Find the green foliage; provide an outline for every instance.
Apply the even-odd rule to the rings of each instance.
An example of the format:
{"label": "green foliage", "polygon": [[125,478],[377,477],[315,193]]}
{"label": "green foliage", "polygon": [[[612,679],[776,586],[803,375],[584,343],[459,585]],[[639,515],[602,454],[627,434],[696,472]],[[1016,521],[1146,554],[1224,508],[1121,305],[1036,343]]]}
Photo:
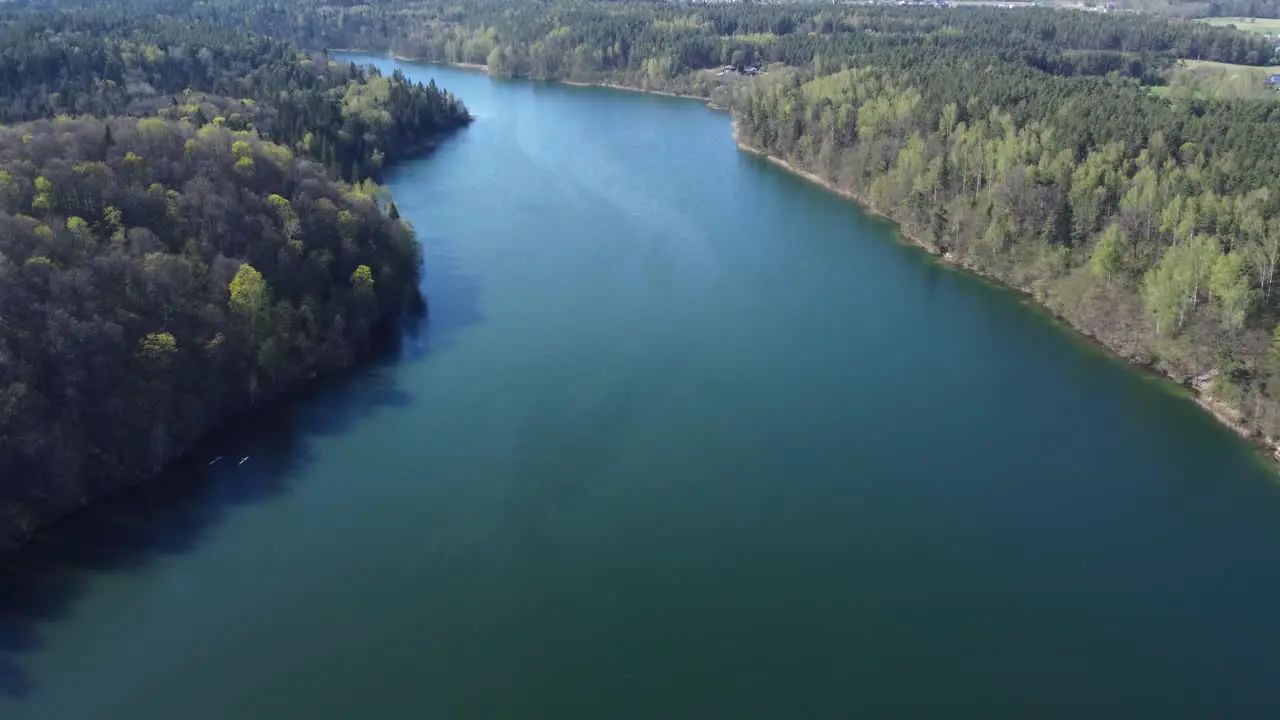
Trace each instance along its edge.
{"label": "green foliage", "polygon": [[368,265],[359,265],[352,274],[350,279],[353,289],[359,294],[371,297],[374,293],[374,280],[371,269]]}
{"label": "green foliage", "polygon": [[[355,197],[316,163],[293,163],[280,170],[245,175],[235,171],[227,153],[233,141],[246,143],[238,152],[262,169],[278,147],[268,141],[217,128],[192,145],[197,131],[181,122],[160,120],[161,126],[82,118],[0,128],[0,162],[12,186],[29,194],[41,219],[0,211],[0,387],[22,386],[22,396],[6,396],[0,428],[0,505],[25,508],[37,517],[72,506],[103,488],[120,487],[177,455],[226,418],[320,374],[344,367],[370,350],[370,327],[402,311],[418,288],[420,250],[406,224],[393,221],[363,195]],[[113,144],[102,154],[105,128],[112,127]],[[0,545],[9,540],[10,527],[0,524]],[[149,158],[140,168],[129,155]],[[343,232],[360,240],[344,243]]]}
{"label": "green foliage", "polygon": [[1267,351],[1265,369],[1270,378],[1270,385],[1280,382],[1280,326],[1277,326],[1273,332],[1270,344]]}
{"label": "green foliage", "polygon": [[52,182],[42,176],[38,176],[34,181],[35,193],[32,203],[32,212],[48,214],[53,212],[56,206],[56,199]]}
{"label": "green foliage", "polygon": [[121,211],[117,208],[108,204],[103,211],[103,223],[108,228],[110,240],[114,245],[123,245],[126,240],[125,228],[123,222],[123,217]]}
{"label": "green foliage", "polygon": [[1229,253],[1220,256],[1213,267],[1210,283],[1212,296],[1220,311],[1223,327],[1229,330],[1238,330],[1243,327],[1250,307],[1254,301],[1256,293],[1250,286],[1244,260],[1239,254]]}
{"label": "green foliage", "polygon": [[1148,311],[1154,318],[1156,334],[1176,331],[1183,322],[1191,285],[1185,253],[1170,250],[1156,266],[1147,271],[1143,285],[1143,295]]}
{"label": "green foliage", "polygon": [[160,118],[144,118],[137,121],[136,126],[136,130],[139,135],[145,137],[157,137],[161,136],[167,132],[167,126]]}
{"label": "green foliage", "polygon": [[[297,46],[247,31],[245,22],[224,23],[225,17],[207,17],[205,9],[170,7],[154,0],[139,0],[120,7],[82,7],[63,12],[27,11],[5,15],[0,35],[0,124],[58,116],[65,112],[103,117],[127,112],[136,115],[134,132],[154,140],[169,131],[165,121],[186,120],[194,126],[263,134],[281,145],[260,158],[283,170],[292,162],[291,147],[335,169],[346,179],[376,177],[391,162],[430,147],[439,136],[470,122],[465,108],[456,98],[436,86],[411,83],[400,72],[384,77],[375,70],[331,63],[326,73],[296,64]],[[110,126],[94,143],[103,148],[112,147],[120,129]],[[265,10],[237,0],[228,13]],[[237,160],[246,157],[244,140],[236,140],[231,152]],[[140,148],[130,161],[138,171],[147,153]]]}
{"label": "green foliage", "polygon": [[241,265],[229,286],[229,305],[236,314],[244,318],[255,318],[263,316],[271,307],[271,296],[269,288],[261,273],[247,263]]}
{"label": "green foliage", "polygon": [[162,333],[150,333],[142,337],[139,341],[139,354],[148,360],[154,362],[165,361],[173,356],[177,349],[177,339],[170,333],[164,332]]}
{"label": "green foliage", "polygon": [[1107,229],[1100,238],[1094,249],[1091,258],[1091,270],[1096,277],[1108,281],[1122,269],[1122,265],[1128,242],[1123,230],[1118,225],[1113,223]]}
{"label": "green foliage", "polygon": [[1158,264],[1147,272],[1144,282],[1144,296],[1149,311],[1155,317],[1155,330],[1157,335],[1179,330],[1185,322],[1189,311],[1193,309],[1198,301],[1199,291],[1204,287],[1217,264],[1219,255],[1217,241],[1207,236],[1200,235],[1168,249]]}
{"label": "green foliage", "polygon": [[87,236],[92,233],[87,222],[83,219],[79,217],[74,216],[66,219],[66,227],[69,231],[78,236]]}

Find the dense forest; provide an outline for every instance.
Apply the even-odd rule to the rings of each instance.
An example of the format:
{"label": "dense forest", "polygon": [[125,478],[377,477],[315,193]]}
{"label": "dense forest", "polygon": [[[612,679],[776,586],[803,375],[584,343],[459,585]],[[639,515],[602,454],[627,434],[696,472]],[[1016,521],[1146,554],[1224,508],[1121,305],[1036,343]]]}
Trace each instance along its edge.
{"label": "dense forest", "polygon": [[351,47],[450,62],[483,64],[496,75],[623,84],[703,96],[733,111],[743,145],[785,161],[900,221],[904,233],[952,261],[1028,292],[1071,324],[1122,354],[1197,385],[1223,417],[1280,437],[1280,347],[1274,279],[1280,259],[1280,197],[1271,188],[1280,173],[1280,103],[1268,92],[1221,98],[1166,85],[1176,62],[1231,63],[1258,68],[1276,62],[1275,42],[1262,36],[1161,15],[978,7],[946,9],[858,4],[748,3],[681,5],[672,3],[476,0],[454,3],[408,0],[349,5],[316,0],[212,3],[188,8],[166,0],[151,0],[156,16],[191,14],[224,25],[241,25],[316,48]]}
{"label": "dense forest", "polygon": [[0,124],[66,114],[108,116],[116,114],[158,115],[199,125],[214,121],[233,130],[251,130],[334,168],[349,182],[376,176],[385,163],[426,149],[436,138],[468,121],[465,107],[433,84],[423,87],[409,82],[400,74],[382,78],[375,70],[332,64],[325,53],[302,54],[296,46],[260,35],[174,20],[154,21],[83,11],[70,13],[0,15],[0,67]]}
{"label": "dense forest", "polygon": [[1276,45],[1262,37],[1197,23],[1173,22],[1158,16],[1032,10],[1013,12],[984,6],[953,11],[914,7],[788,3],[737,3],[684,5],[671,3],[481,0],[447,3],[436,0],[386,0],[352,5],[330,0],[234,0],[194,4],[170,0],[107,0],[86,5],[118,17],[129,17],[140,4],[155,16],[197,20],[289,39],[308,48],[351,48],[447,62],[486,64],[496,74],[547,79],[647,83],[657,87],[703,80],[687,71],[732,64],[741,68],[771,64],[838,69],[852,58],[868,55],[901,57],[900,63],[934,55],[973,52],[1058,75],[1120,73],[1152,81],[1175,57],[1259,65],[1271,61]]}
{"label": "dense forest", "polygon": [[413,232],[373,180],[388,162],[429,147],[443,134],[468,122],[465,106],[441,89],[379,75],[248,31],[166,19],[122,18],[90,10],[42,13],[10,10],[0,19],[0,265],[0,546],[20,541],[39,523],[153,473],[227,418],[369,354],[380,325],[419,304],[420,251]]}

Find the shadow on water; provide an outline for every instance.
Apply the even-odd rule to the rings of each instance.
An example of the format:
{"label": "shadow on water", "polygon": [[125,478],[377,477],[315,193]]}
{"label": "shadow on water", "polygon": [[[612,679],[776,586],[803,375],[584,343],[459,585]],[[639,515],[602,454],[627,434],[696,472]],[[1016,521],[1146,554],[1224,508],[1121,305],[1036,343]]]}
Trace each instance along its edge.
{"label": "shadow on water", "polygon": [[41,625],[65,618],[90,584],[92,573],[140,573],[160,559],[196,551],[221,521],[238,508],[279,498],[293,490],[293,483],[315,458],[310,449],[317,439],[341,435],[378,410],[412,405],[412,395],[400,385],[395,367],[418,362],[446,347],[457,332],[481,322],[478,284],[451,263],[429,264],[425,280],[426,309],[388,329],[373,358],[356,370],[319,381],[270,407],[234,420],[205,439],[156,479],[53,524],[22,548],[0,557],[0,695],[18,699],[35,691],[34,681],[21,659],[42,647]]}
{"label": "shadow on water", "polygon": [[476,279],[462,271],[453,255],[445,250],[451,246],[448,241],[438,237],[424,238],[423,244],[434,249],[427,257],[423,280],[425,303],[424,318],[417,322],[407,323],[399,353],[399,362],[414,362],[430,353],[445,350],[461,331],[481,323],[483,318],[480,308],[480,286]]}

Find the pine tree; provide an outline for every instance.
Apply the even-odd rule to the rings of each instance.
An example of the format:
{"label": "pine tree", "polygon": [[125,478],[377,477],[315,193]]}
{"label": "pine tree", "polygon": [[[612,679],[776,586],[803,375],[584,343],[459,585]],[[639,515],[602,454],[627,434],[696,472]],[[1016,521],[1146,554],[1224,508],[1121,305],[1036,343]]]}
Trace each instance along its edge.
{"label": "pine tree", "polygon": [[932,241],[935,247],[942,248],[948,220],[946,207],[940,204],[935,207],[932,214],[930,232]]}

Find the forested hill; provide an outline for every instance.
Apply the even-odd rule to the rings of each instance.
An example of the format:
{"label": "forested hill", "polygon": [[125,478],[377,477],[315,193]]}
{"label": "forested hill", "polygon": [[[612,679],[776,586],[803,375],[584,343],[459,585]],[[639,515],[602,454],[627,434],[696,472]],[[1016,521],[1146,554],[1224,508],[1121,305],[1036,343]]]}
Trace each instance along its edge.
{"label": "forested hill", "polygon": [[218,122],[234,130],[252,130],[333,167],[348,181],[377,176],[387,162],[422,151],[441,135],[469,122],[465,108],[457,99],[433,85],[412,84],[398,73],[384,78],[374,70],[330,62],[326,55],[302,53],[297,46],[246,31],[173,19],[154,20],[93,11],[67,13],[0,13],[0,124],[66,114],[115,115],[160,115],[173,119],[186,118],[198,126],[206,122]]}
{"label": "forested hill", "polygon": [[411,229],[372,181],[389,161],[423,150],[470,119],[463,105],[446,92],[351,66],[248,31],[161,18],[119,18],[95,10],[46,13],[0,12],[0,179],[0,547],[18,542],[40,523],[153,473],[233,415],[368,355],[380,324],[419,303],[420,250]]}
{"label": "forested hill", "polygon": [[[860,4],[749,3],[689,4],[578,0],[391,0],[355,5],[322,0],[226,0],[189,7],[174,0],[107,0],[112,12],[142,2],[158,16],[193,16],[285,37],[313,48],[354,47],[451,62],[484,63],[493,74],[614,83],[711,97],[732,110],[744,143],[813,174],[901,222],[905,233],[957,263],[1026,291],[1072,324],[1118,352],[1200,386],[1222,416],[1280,438],[1280,341],[1276,334],[1279,301],[1273,289],[1280,251],[1280,100],[1262,84],[1269,64],[1280,64],[1274,40],[1230,29],[1150,15],[969,7],[951,10]],[[1220,94],[1205,82],[1168,86],[1171,76],[1207,67],[1226,75],[1243,67],[1257,84]]]}

